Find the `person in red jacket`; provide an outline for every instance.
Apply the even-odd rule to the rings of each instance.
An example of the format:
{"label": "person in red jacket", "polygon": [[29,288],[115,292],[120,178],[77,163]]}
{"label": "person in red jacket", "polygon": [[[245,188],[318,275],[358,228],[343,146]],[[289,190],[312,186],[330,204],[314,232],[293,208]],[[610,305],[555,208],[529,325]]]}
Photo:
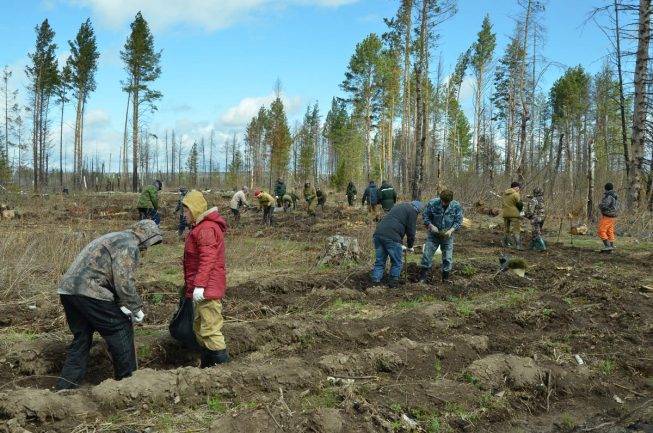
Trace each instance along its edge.
{"label": "person in red jacket", "polygon": [[226,293],[226,276],[224,234],[228,225],[215,207],[207,210],[208,205],[202,193],[196,190],[191,190],[182,201],[185,218],[192,226],[185,243],[183,264],[185,284],[185,297],[193,300],[195,306],[193,326],[196,338],[202,349],[201,360],[201,367],[205,368],[230,361],[222,329],[223,323],[221,300]]}

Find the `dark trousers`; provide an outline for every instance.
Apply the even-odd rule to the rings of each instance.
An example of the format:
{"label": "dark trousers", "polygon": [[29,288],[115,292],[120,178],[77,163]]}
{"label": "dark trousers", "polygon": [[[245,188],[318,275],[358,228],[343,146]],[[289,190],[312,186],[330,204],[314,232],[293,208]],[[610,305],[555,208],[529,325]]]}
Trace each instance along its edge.
{"label": "dark trousers", "polygon": [[264,225],[272,225],[273,223],[273,216],[272,218],[273,210],[273,206],[269,205],[271,206],[263,206],[263,221]]}
{"label": "dark trousers", "polygon": [[350,207],[353,206],[354,202],[354,195],[347,195],[347,198],[348,204]]}
{"label": "dark trousers", "polygon": [[161,218],[159,214],[156,209],[150,208],[138,208],[139,212],[139,219],[141,220],[145,219],[149,219],[153,220],[158,226],[160,224]]}
{"label": "dark trousers", "polygon": [[183,212],[181,213],[180,213],[178,229],[178,235],[181,237],[187,227],[189,227],[189,225],[187,222]]}
{"label": "dark trousers", "polygon": [[235,224],[239,224],[240,220],[240,210],[238,209],[231,208],[231,211],[234,216],[235,222]]}
{"label": "dark trousers", "polygon": [[119,380],[129,376],[137,369],[132,322],[114,302],[97,300],[89,297],[74,295],[60,295],[60,299],[64,309],[66,318],[69,328],[73,335],[73,341],[68,348],[68,353],[56,389],[66,389],[78,387],[84,377],[87,367],[93,335],[96,330],[104,338],[113,362],[114,372],[114,379]]}

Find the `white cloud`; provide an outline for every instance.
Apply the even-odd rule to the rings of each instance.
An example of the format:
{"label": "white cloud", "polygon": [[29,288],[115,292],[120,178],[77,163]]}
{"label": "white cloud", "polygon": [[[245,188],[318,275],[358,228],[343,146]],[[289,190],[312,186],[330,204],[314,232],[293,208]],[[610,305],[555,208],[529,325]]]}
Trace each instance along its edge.
{"label": "white cloud", "polygon": [[[247,97],[243,99],[236,105],[229,108],[221,115],[219,119],[222,124],[226,126],[237,127],[245,126],[258,112],[261,106],[269,106],[276,96],[273,92],[267,96],[251,97]],[[281,97],[286,113],[288,116],[297,112],[301,107],[302,102],[300,97],[296,96],[289,97],[282,94]]]}
{"label": "white cloud", "polygon": [[110,125],[110,116],[105,110],[101,109],[94,109],[84,113],[84,128],[87,129],[95,128],[99,129],[104,128]]}
{"label": "white cloud", "polygon": [[132,0],[65,0],[70,3],[90,8],[95,16],[107,25],[118,28],[131,19],[140,10],[153,28],[159,30],[182,25],[201,28],[209,32],[228,27],[251,16],[263,13],[272,8],[281,8],[295,5],[333,8],[357,2],[359,0],[141,0],[137,2]]}

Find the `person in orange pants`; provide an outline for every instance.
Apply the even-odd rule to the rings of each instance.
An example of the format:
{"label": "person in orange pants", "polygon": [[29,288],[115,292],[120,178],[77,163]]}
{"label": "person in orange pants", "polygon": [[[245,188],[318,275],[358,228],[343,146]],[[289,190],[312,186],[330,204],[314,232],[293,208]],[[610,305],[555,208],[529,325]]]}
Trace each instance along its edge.
{"label": "person in orange pants", "polygon": [[614,250],[615,232],[615,228],[618,212],[618,198],[613,189],[613,183],[607,183],[604,188],[605,189],[603,197],[599,207],[601,213],[601,217],[599,221],[598,234],[604,245],[602,252],[610,252]]}

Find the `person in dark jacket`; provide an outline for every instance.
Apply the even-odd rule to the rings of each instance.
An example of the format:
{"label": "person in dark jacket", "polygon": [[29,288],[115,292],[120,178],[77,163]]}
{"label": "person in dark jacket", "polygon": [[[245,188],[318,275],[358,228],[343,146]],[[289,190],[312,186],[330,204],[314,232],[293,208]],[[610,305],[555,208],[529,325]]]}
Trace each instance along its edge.
{"label": "person in dark jacket", "polygon": [[162,188],[162,182],[159,180],[155,180],[153,184],[144,189],[139,197],[137,208],[139,212],[139,220],[148,219],[154,220],[156,224],[159,225],[161,220],[158,210],[159,206],[158,193]]}
{"label": "person in dark jacket", "polygon": [[[397,287],[403,266],[403,250],[407,249],[412,251],[415,240],[417,217],[423,207],[420,201],[414,201],[410,203],[402,203],[396,206],[379,221],[373,236],[373,240],[375,251],[375,263],[371,275],[371,279],[374,284],[379,283],[383,277],[387,258],[390,257],[391,265],[389,273],[389,287]],[[401,245],[405,235],[406,239],[406,246]]]}
{"label": "person in dark jacket", "polygon": [[174,212],[179,213],[178,235],[180,239],[183,235],[185,229],[190,227],[185,218],[184,215],[182,202],[188,191],[187,187],[179,186],[179,197],[177,205]]}
{"label": "person in dark jacket", "polygon": [[228,226],[216,207],[209,209],[206,200],[201,192],[192,189],[183,200],[184,212],[187,220],[192,227],[185,243],[183,260],[185,287],[185,298],[193,300],[195,306],[193,327],[196,339],[201,348],[201,369],[230,361],[222,329],[223,321],[221,300],[224,296],[227,288],[226,279],[225,252],[224,234]]}
{"label": "person in dark jacket", "polygon": [[357,193],[356,187],[352,181],[350,181],[347,186],[346,194],[348,203],[349,207],[353,206]]}
{"label": "person in dark jacket", "polygon": [[397,200],[397,196],[396,192],[392,186],[388,182],[384,180],[382,183],[381,188],[379,192],[379,201],[384,211],[388,212],[393,207]]}
{"label": "person in dark jacket", "polygon": [[58,290],[69,328],[74,337],[68,349],[68,353],[56,386],[58,390],[77,388],[85,375],[94,332],[98,332],[106,342],[113,363],[115,380],[119,380],[130,376],[137,367],[134,346],[133,323],[141,323],[145,317],[142,309],[143,303],[135,284],[135,275],[141,256],[141,251],[162,242],[161,232],[156,224],[151,220],[141,220],[128,230],[106,234],[89,243],[77,256],[61,280]]}
{"label": "person in dark jacket", "polygon": [[319,188],[316,189],[317,204],[321,209],[324,213],[324,209],[327,198],[327,194]]}
{"label": "person in dark jacket", "polygon": [[281,178],[278,178],[275,185],[274,192],[275,197],[277,202],[277,207],[282,207],[282,201],[283,197],[286,193],[286,186],[284,182]]}
{"label": "person in dark jacket", "polygon": [[453,262],[453,234],[462,227],[463,217],[463,211],[461,206],[458,202],[453,200],[453,191],[444,189],[440,194],[440,196],[433,199],[428,203],[423,213],[423,222],[429,233],[424,249],[420,266],[420,274],[419,281],[423,283],[425,282],[432,266],[433,256],[439,247],[442,253],[442,262],[441,273],[443,282],[448,281]]}
{"label": "person in dark jacket", "polygon": [[368,207],[368,212],[376,212],[376,206],[378,203],[378,189],[374,181],[370,180],[368,187],[365,190],[362,199],[362,205],[364,206],[367,201]]}
{"label": "person in dark jacket", "polygon": [[615,227],[618,214],[618,199],[617,195],[614,191],[612,183],[607,183],[604,188],[604,194],[598,209],[601,211],[601,217],[599,221],[598,234],[604,245],[603,252],[611,252],[615,248],[614,244],[615,238]]}

